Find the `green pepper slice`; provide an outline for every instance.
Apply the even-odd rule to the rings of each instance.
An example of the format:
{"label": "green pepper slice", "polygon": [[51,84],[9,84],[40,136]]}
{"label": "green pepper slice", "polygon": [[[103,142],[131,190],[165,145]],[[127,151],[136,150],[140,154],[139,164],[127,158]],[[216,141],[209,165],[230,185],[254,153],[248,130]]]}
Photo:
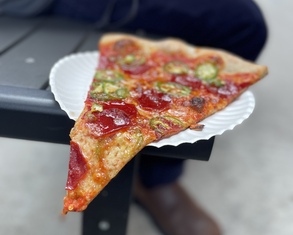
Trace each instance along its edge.
{"label": "green pepper slice", "polygon": [[188,86],[185,86],[178,83],[172,82],[157,82],[156,85],[161,92],[171,94],[169,95],[178,96],[188,96],[190,94],[191,90]]}
{"label": "green pepper slice", "polygon": [[91,107],[91,112],[102,112],[103,110],[103,106],[102,105],[97,103],[93,103]]}
{"label": "green pepper slice", "polygon": [[106,70],[97,70],[95,76],[94,75],[95,80],[101,81],[105,81],[114,82],[119,81],[123,79],[123,75],[120,73],[119,72],[108,69],[104,69]]}
{"label": "green pepper slice", "polygon": [[205,63],[198,66],[195,71],[195,75],[199,78],[203,80],[208,80],[216,78],[217,74],[218,74],[218,70],[216,66],[214,64],[210,63]]}
{"label": "green pepper slice", "polygon": [[97,82],[93,83],[93,87],[90,93],[90,96],[93,98],[98,100],[105,101],[116,99],[122,99],[126,98],[129,94],[129,93],[128,89],[118,84],[111,82],[107,82],[103,81],[105,82]]}
{"label": "green pepper slice", "polygon": [[118,63],[123,66],[138,66],[143,64],[147,61],[146,60],[143,56],[131,54],[129,54],[123,57],[118,60]]}
{"label": "green pepper slice", "polygon": [[174,60],[169,62],[164,65],[164,70],[169,73],[177,75],[187,74],[189,70],[189,69],[188,65],[183,62],[178,60]]}
{"label": "green pepper slice", "polygon": [[218,75],[218,70],[217,66],[212,63],[208,62],[209,63],[204,63],[198,66],[195,70],[195,76],[200,79],[204,82],[209,83],[207,84],[213,85],[219,87],[224,85],[226,83],[217,77]]}
{"label": "green pepper slice", "polygon": [[150,120],[150,127],[154,130],[161,136],[163,136],[167,134],[173,129],[183,128],[184,125],[183,124],[179,119],[169,116],[162,116],[158,117],[155,117]]}

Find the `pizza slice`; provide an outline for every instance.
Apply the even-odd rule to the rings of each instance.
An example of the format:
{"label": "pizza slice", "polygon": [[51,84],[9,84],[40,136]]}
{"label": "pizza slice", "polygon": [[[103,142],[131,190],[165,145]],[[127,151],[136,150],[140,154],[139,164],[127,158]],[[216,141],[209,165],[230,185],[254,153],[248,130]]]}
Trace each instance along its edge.
{"label": "pizza slice", "polygon": [[173,39],[154,41],[123,34],[107,34],[100,39],[99,46],[100,55],[97,69],[89,90],[84,108],[71,132],[69,171],[66,186],[63,213],[71,211],[82,211],[137,153],[150,143],[176,134],[188,128],[200,131],[204,127],[198,122],[224,108],[236,99],[249,87],[264,77],[267,73],[267,68],[244,60],[227,52],[215,49],[195,47],[179,40]]}

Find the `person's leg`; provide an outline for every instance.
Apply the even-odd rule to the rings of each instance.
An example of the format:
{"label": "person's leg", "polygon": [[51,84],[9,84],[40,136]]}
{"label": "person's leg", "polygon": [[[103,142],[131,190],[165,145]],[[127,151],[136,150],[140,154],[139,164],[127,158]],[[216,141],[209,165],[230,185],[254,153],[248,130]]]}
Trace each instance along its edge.
{"label": "person's leg", "polygon": [[[222,0],[218,1],[210,0],[168,0],[167,2],[164,0],[116,0],[102,1],[86,0],[82,1],[78,0],[59,0],[55,2],[52,10],[54,14],[64,15],[73,18],[90,21],[99,24],[104,15],[108,15],[104,27],[111,29],[145,30],[147,32],[163,36],[171,36],[180,38],[195,45],[221,48],[234,53],[250,60],[255,60],[261,51],[265,43],[267,36],[267,28],[262,13],[257,5],[251,0]],[[127,17],[130,13],[131,17]]]}
{"label": "person's leg", "polygon": [[135,181],[134,190],[134,200],[147,211],[159,229],[166,235],[221,235],[220,229],[216,222],[188,195],[184,189],[178,182],[179,177],[182,175],[184,168],[184,160],[175,158],[171,158],[143,155],[139,155],[138,173]]}
{"label": "person's leg", "polygon": [[183,172],[183,165],[184,161],[183,159],[171,158],[152,156],[141,155],[139,161],[138,173],[140,177],[140,180],[143,185],[148,188],[152,188],[160,185],[164,185],[176,181]]}
{"label": "person's leg", "polygon": [[209,46],[224,49],[239,55],[250,60],[255,60],[263,47],[267,36],[267,28],[262,13],[256,4],[251,0],[222,0],[218,1],[210,0],[171,0],[167,1],[161,0],[153,0],[149,1],[142,1],[135,19],[124,27],[135,29],[142,29],[148,32],[160,35],[178,37],[198,46]]}

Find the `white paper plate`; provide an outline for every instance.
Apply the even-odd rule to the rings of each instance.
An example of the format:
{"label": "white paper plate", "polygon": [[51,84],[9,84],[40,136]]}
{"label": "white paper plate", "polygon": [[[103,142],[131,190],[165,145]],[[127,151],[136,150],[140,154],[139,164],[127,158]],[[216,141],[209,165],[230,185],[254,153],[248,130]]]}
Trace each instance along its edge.
{"label": "white paper plate", "polygon": [[[60,105],[60,106],[68,115],[72,119],[76,120],[83,109],[84,104],[90,84],[93,78],[98,61],[99,52],[85,52],[67,56],[57,62],[50,71],[50,86],[56,100]],[[206,140],[216,135],[220,135],[226,131],[231,130],[248,118],[253,111],[255,104],[255,100],[252,92],[246,91],[235,101],[223,110],[205,119],[201,123],[205,125],[203,131],[195,131],[188,129],[178,134],[151,144],[149,145],[152,146],[159,147],[167,145],[176,146],[183,143],[193,143],[199,140]]]}

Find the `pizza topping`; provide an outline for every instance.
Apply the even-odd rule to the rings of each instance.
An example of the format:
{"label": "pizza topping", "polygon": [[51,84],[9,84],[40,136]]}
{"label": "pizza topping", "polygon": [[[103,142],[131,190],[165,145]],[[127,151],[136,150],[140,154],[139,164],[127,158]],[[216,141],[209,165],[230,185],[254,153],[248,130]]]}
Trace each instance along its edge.
{"label": "pizza topping", "polygon": [[171,102],[171,99],[169,95],[168,94],[160,93],[157,91],[153,89],[149,89],[142,92],[142,93],[138,99],[139,104],[141,108],[148,109],[159,110],[163,110],[167,108]]}
{"label": "pizza topping", "polygon": [[146,59],[143,53],[141,53],[139,45],[136,44],[133,40],[127,39],[123,39],[118,41],[114,44],[113,50],[114,48],[114,53],[111,57],[111,61],[118,64],[123,71],[129,74],[141,74],[147,71],[150,67],[150,66],[146,64]]}
{"label": "pizza topping", "polygon": [[131,118],[132,118],[136,117],[137,113],[137,111],[136,107],[132,104],[125,103],[124,101],[108,101],[110,102],[105,102],[103,105],[104,109],[116,108],[122,110],[128,116]]}
{"label": "pizza topping", "polygon": [[176,75],[171,78],[171,81],[174,82],[178,83],[182,85],[187,86],[195,90],[200,88],[202,84],[201,80],[193,76],[189,75]]}
{"label": "pizza topping", "polygon": [[90,130],[91,134],[98,137],[101,136],[111,133],[117,130],[121,129],[130,125],[131,121],[129,117],[121,110],[116,108],[112,108],[114,109],[108,109],[98,113],[92,113],[92,116],[93,114],[95,118],[93,118],[86,123],[86,125]]}
{"label": "pizza topping", "polygon": [[225,82],[225,84],[224,85],[220,87],[212,86],[207,87],[207,90],[212,93],[216,94],[223,98],[233,95],[237,94],[239,90],[239,89],[234,83],[230,82]]}
{"label": "pizza topping", "polygon": [[210,85],[213,85],[219,87],[224,85],[226,83],[217,77],[218,75],[218,69],[217,65],[208,62],[200,65],[195,69],[195,76],[205,82]]}
{"label": "pizza topping", "polygon": [[89,129],[91,134],[97,137],[105,135],[116,131],[126,127],[130,126],[132,123],[131,119],[136,117],[137,111],[134,105],[125,103],[126,102],[112,101],[114,102],[103,103],[103,111],[93,112],[89,112],[85,115],[86,121],[86,125]]}
{"label": "pizza topping", "polygon": [[194,97],[190,100],[190,104],[192,108],[198,112],[202,112],[204,107],[205,101],[205,99],[201,97]]}
{"label": "pizza topping", "polygon": [[161,92],[171,94],[169,95],[178,96],[188,96],[192,90],[188,87],[175,82],[157,82],[156,85]]}
{"label": "pizza topping", "polygon": [[228,84],[228,81],[225,85],[220,87],[217,92],[222,96],[227,96],[234,95],[238,93],[238,87],[234,84],[230,82]]}
{"label": "pizza topping", "polygon": [[156,117],[151,119],[150,121],[150,125],[153,130],[155,130],[156,134],[158,138],[162,138],[164,136],[169,135],[174,132],[177,131],[183,127],[183,123],[178,119],[170,116],[159,116],[161,117]]}
{"label": "pizza topping", "polygon": [[217,67],[218,72],[219,71],[223,68],[225,63],[223,59],[220,55],[216,54],[207,54],[205,55],[204,55],[197,57],[195,62],[196,62],[197,65],[201,65],[204,64],[209,63]]}
{"label": "pizza topping", "polygon": [[140,65],[122,65],[121,67],[124,71],[125,72],[131,74],[136,75],[144,73],[148,70],[149,70],[149,68],[151,67],[146,64],[142,64]]}
{"label": "pizza topping", "polygon": [[120,99],[122,99],[126,98],[129,94],[129,93],[128,89],[124,87],[120,84],[119,83],[109,82],[104,81],[102,82],[94,82],[92,85],[92,89],[90,93],[90,97],[97,100],[104,101]]}
{"label": "pizza topping", "polygon": [[77,186],[79,182],[84,176],[88,169],[87,166],[86,161],[82,153],[78,144],[71,140],[70,145],[70,155],[69,166],[68,177],[65,189],[68,190],[74,190]]}
{"label": "pizza topping", "polygon": [[210,63],[205,63],[198,66],[195,71],[195,75],[199,78],[203,80],[206,80],[213,79],[217,76],[218,72],[218,70],[216,66]]}
{"label": "pizza topping", "polygon": [[150,66],[146,64],[146,60],[144,56],[140,55],[139,55],[130,54],[118,59],[118,63],[123,71],[127,73],[134,74],[141,74],[147,71],[150,67]]}
{"label": "pizza topping", "polygon": [[144,57],[132,54],[130,54],[126,55],[127,56],[120,58],[122,59],[119,59],[118,63],[123,66],[123,65],[127,66],[125,65],[131,66],[132,64],[132,66],[136,65],[135,66],[144,64],[146,60],[145,59]]}
{"label": "pizza topping", "polygon": [[[109,94],[115,93],[117,91],[121,89],[121,87],[117,84],[112,83],[108,82],[104,82],[98,85],[102,86],[103,90],[104,93]],[[98,89],[100,88],[98,87],[97,87]]]}
{"label": "pizza topping", "polygon": [[93,103],[91,107],[91,112],[102,112],[103,110],[103,106],[101,104]]}
{"label": "pizza topping", "polygon": [[108,69],[104,69],[106,70],[97,70],[94,78],[95,80],[102,81],[114,82],[119,81],[123,79],[123,75],[120,73],[116,71]]}
{"label": "pizza topping", "polygon": [[189,70],[189,69],[188,65],[183,62],[178,60],[173,60],[175,61],[171,61],[164,65],[164,70],[169,73],[173,74],[177,74],[177,75],[181,74],[181,75],[183,74],[187,74]]}
{"label": "pizza topping", "polygon": [[139,47],[135,42],[134,40],[128,39],[121,39],[116,42],[113,47],[114,51],[115,51],[122,54],[127,54],[137,50]]}

